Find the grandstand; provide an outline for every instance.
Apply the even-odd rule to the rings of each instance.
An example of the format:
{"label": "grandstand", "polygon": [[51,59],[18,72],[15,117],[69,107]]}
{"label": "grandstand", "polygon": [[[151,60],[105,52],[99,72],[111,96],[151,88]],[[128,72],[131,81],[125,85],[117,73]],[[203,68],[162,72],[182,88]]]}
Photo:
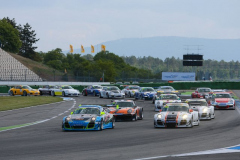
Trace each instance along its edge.
{"label": "grandstand", "polygon": [[35,73],[21,63],[5,51],[0,48],[0,81],[42,81],[42,78],[40,77]]}

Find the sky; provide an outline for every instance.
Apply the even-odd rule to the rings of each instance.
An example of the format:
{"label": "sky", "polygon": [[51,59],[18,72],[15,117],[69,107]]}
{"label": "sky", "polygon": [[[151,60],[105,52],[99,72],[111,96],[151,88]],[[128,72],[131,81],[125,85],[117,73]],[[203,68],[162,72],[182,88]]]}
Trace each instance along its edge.
{"label": "sky", "polygon": [[37,33],[36,37],[40,39],[35,45],[38,51],[46,52],[58,48],[65,50],[69,50],[69,45],[72,44],[74,48],[80,48],[81,45],[88,47],[92,45],[103,44],[107,41],[115,40],[125,38],[133,38],[163,36],[174,36],[219,39],[240,39],[240,0],[8,0],[0,0],[0,20],[4,17],[15,18],[16,23],[22,25],[29,23],[32,28]]}

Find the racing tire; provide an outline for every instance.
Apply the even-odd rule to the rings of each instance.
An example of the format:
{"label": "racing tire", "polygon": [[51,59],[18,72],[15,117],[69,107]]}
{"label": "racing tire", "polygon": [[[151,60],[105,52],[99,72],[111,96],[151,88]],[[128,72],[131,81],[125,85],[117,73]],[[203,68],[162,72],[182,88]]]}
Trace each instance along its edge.
{"label": "racing tire", "polygon": [[137,115],[136,113],[133,117],[132,115],[132,121],[137,121],[138,120]]}
{"label": "racing tire", "polygon": [[155,102],[155,100],[153,98],[152,104],[156,103]]}
{"label": "racing tire", "polygon": [[130,91],[127,95],[127,97],[131,98],[131,94]]}
{"label": "racing tire", "polygon": [[139,112],[139,120],[142,120],[143,118],[143,110],[142,108]]}
{"label": "racing tire", "polygon": [[40,95],[43,95],[42,91],[40,91]]}
{"label": "racing tire", "polygon": [[66,96],[65,93],[66,92],[62,92],[62,96],[65,97]]}
{"label": "racing tire", "polygon": [[87,90],[84,91],[84,96],[87,96]]}
{"label": "racing tire", "polygon": [[135,100],[138,100],[137,96],[135,94]]}
{"label": "racing tire", "polygon": [[23,96],[27,96],[27,92],[25,91],[23,91]]}
{"label": "racing tire", "polygon": [[143,98],[144,97],[140,96],[140,100],[143,100]]}
{"label": "racing tire", "polygon": [[13,91],[10,91],[10,96],[14,96],[14,95]]}
{"label": "racing tire", "polygon": [[125,99],[125,95],[123,95],[123,99]]}
{"label": "racing tire", "polygon": [[101,95],[101,93],[99,93],[99,98],[103,98]]}
{"label": "racing tire", "polygon": [[52,96],[55,96],[55,92],[53,90],[51,93]]}
{"label": "racing tire", "polygon": [[93,96],[97,96],[95,90],[93,93]]}
{"label": "racing tire", "polygon": [[103,120],[101,120],[101,125],[100,123],[99,131],[102,131],[103,129]]}
{"label": "racing tire", "polygon": [[115,118],[113,116],[112,121],[112,129],[114,129],[115,125]]}
{"label": "racing tire", "polygon": [[188,128],[193,128],[193,120],[192,118],[190,122],[191,126]]}
{"label": "racing tire", "polygon": [[108,100],[110,98],[108,93],[106,93]]}

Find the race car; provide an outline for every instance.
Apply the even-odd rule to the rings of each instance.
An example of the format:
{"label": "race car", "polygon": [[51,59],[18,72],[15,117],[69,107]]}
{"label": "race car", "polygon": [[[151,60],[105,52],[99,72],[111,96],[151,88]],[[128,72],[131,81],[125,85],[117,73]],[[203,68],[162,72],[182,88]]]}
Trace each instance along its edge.
{"label": "race car", "polygon": [[40,94],[39,90],[35,89],[32,89],[30,86],[26,85],[19,85],[12,87],[8,92],[10,96],[19,95],[25,96],[29,95],[33,95],[35,96],[40,95]]}
{"label": "race car", "polygon": [[168,103],[181,102],[181,99],[175,94],[161,94],[155,101],[155,105],[154,110],[157,111],[158,111],[164,107],[164,105],[166,105]]}
{"label": "race car", "polygon": [[138,90],[140,91],[135,92],[135,97],[136,101],[137,99],[146,100],[152,100],[154,96],[156,93],[156,91],[151,87],[142,87]]}
{"label": "race car", "polygon": [[125,98],[125,94],[121,92],[121,91],[118,87],[114,86],[103,86],[103,88],[100,92],[99,94],[99,98]]}
{"label": "race car", "polygon": [[156,128],[161,127],[188,127],[190,128],[196,125],[196,126],[200,125],[200,121],[198,116],[198,112],[194,111],[191,109],[190,109],[188,104],[186,103],[167,103],[169,104],[165,105],[161,112],[158,113],[154,115],[154,127]]}
{"label": "race car", "polygon": [[133,85],[129,85],[131,86],[126,86],[122,91],[122,93],[126,94],[125,95],[125,97],[134,97],[136,91],[139,91],[139,86]]}
{"label": "race car", "polygon": [[198,111],[200,119],[201,120],[205,119],[209,119],[210,120],[215,118],[215,114],[214,107],[210,105],[210,107],[208,104],[206,100],[204,99],[197,99],[193,98],[195,99],[187,99],[185,102],[189,104],[190,108],[194,110],[194,111]]}
{"label": "race car", "polygon": [[231,109],[235,110],[236,103],[235,102],[234,98],[232,97],[230,93],[224,92],[215,92],[212,96],[209,102],[212,106],[214,106],[215,109]]}
{"label": "race car", "polygon": [[68,85],[63,85],[61,86],[56,86],[56,88],[52,89],[51,94],[53,96],[59,95],[64,97],[69,96],[77,96],[77,98],[80,94],[79,90],[75,89]]}
{"label": "race car", "polygon": [[40,93],[40,95],[45,95],[43,94],[47,95],[51,95],[52,90],[60,88],[60,86],[56,85],[47,85],[43,86],[43,87],[38,89]]}
{"label": "race car", "polygon": [[109,113],[114,114],[116,120],[120,120],[118,119],[125,120],[129,119],[127,120],[137,121],[138,119],[141,120],[143,119],[143,109],[142,107],[138,107],[133,100],[114,100],[111,105],[108,105],[108,109]]}
{"label": "race car", "polygon": [[191,94],[191,98],[203,98],[207,99],[211,97],[212,93],[213,93],[211,89],[209,88],[203,87],[199,87],[201,88],[198,88]]}
{"label": "race car", "polygon": [[180,95],[179,91],[175,90],[172,86],[159,86],[161,87],[157,87],[156,90],[157,91],[161,92],[159,93],[168,94],[176,94],[177,96]]}
{"label": "race car", "polygon": [[101,131],[104,129],[112,128],[112,130],[115,126],[115,119],[113,115],[105,111],[103,107],[98,105],[82,105],[69,115],[64,117],[62,123],[62,130],[65,131],[78,130],[76,131],[89,130],[97,130]]}
{"label": "race car", "polygon": [[82,94],[84,96],[92,95],[95,96],[99,96],[99,94],[103,87],[99,85],[89,85],[88,87],[83,89]]}

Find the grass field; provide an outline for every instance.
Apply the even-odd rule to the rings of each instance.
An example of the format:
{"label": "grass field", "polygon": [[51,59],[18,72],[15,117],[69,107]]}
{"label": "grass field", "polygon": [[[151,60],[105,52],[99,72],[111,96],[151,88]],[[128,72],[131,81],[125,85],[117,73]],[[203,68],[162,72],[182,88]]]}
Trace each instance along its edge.
{"label": "grass field", "polygon": [[15,109],[27,107],[32,106],[45,104],[52,103],[56,102],[63,101],[63,99],[59,97],[43,96],[9,96],[3,96],[1,97],[0,98],[0,111],[10,110]]}

